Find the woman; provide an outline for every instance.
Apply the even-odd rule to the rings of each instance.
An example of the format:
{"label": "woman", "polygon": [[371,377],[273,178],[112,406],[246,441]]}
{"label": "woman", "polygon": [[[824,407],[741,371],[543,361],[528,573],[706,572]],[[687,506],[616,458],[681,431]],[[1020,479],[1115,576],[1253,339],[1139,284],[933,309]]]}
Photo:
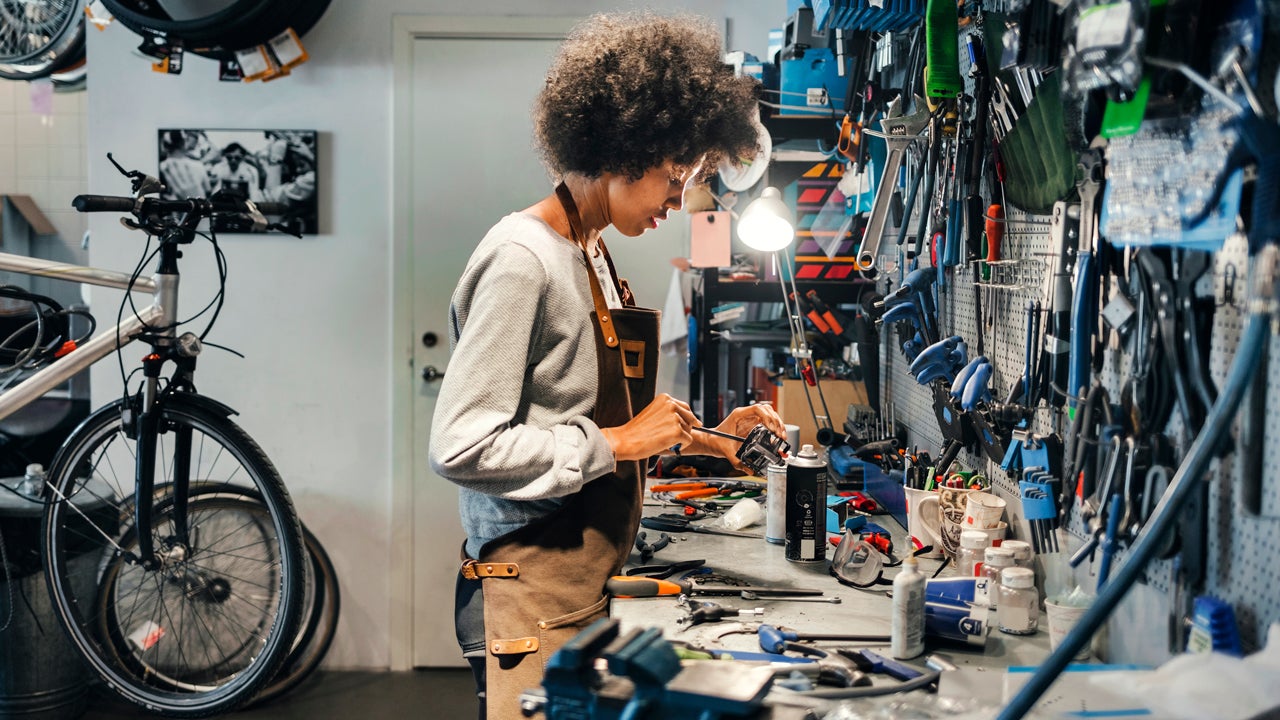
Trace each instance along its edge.
{"label": "woman", "polygon": [[[518,693],[540,685],[545,661],[566,641],[608,611],[603,585],[625,562],[637,531],[646,459],[679,444],[685,452],[734,458],[737,442],[691,431],[701,424],[684,402],[654,391],[658,345],[658,312],[635,307],[625,284],[618,282],[600,233],[610,225],[626,237],[638,237],[682,207],[684,191],[726,157],[734,159],[756,153],[754,80],[734,77],[721,63],[720,38],[712,25],[700,18],[640,15],[594,16],[574,30],[559,50],[534,108],[535,135],[545,162],[559,181],[554,192],[533,206],[500,219],[476,248],[454,292],[450,310],[451,365],[483,372],[446,374],[438,398],[430,450],[433,470],[459,485],[462,522],[467,534],[455,616],[459,642],[477,678],[482,717],[495,718],[519,718]],[[781,435],[784,425],[769,406],[754,406],[733,411],[719,429],[742,435],[760,422]]]}

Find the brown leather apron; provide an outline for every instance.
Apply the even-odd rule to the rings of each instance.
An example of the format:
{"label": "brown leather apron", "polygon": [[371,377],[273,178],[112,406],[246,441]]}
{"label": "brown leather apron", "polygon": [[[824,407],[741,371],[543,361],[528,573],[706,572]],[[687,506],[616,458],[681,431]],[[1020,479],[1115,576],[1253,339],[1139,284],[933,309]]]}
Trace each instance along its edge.
{"label": "brown leather apron", "polygon": [[[590,480],[554,514],[484,544],[478,560],[464,562],[463,576],[482,578],[485,627],[488,719],[497,720],[522,718],[517,699],[521,692],[540,686],[545,665],[552,654],[586,626],[607,614],[608,597],[603,590],[606,579],[619,573],[630,552],[639,525],[645,466],[639,461],[618,461],[615,472]],[[658,351],[659,311],[635,307],[628,291],[619,285],[619,295],[629,307],[614,310],[607,307],[597,274],[587,253],[576,205],[563,183],[555,189],[570,221],[573,238],[582,248],[593,297],[599,391],[592,419],[600,428],[624,425],[654,398]],[[617,281],[611,258],[601,242],[601,248]]]}

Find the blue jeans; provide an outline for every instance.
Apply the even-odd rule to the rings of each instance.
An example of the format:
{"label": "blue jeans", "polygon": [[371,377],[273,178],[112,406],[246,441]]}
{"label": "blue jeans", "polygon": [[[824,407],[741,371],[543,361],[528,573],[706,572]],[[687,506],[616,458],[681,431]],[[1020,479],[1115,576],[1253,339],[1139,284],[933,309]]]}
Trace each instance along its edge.
{"label": "blue jeans", "polygon": [[469,663],[476,686],[476,693],[479,703],[479,720],[486,720],[486,679],[485,668],[487,651],[484,632],[482,580],[466,580],[459,572],[455,585],[455,633],[464,658]]}

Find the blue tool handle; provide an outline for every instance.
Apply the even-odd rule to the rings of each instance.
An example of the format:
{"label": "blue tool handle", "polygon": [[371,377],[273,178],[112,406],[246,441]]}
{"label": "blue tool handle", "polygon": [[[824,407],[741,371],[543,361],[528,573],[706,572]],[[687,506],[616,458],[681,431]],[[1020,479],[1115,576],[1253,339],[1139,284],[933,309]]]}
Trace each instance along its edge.
{"label": "blue tool handle", "polygon": [[883,656],[868,649],[861,649],[860,654],[878,671],[883,672],[893,678],[904,681],[923,675],[921,671],[892,659]]}
{"label": "blue tool handle", "polygon": [[947,355],[956,347],[953,341],[954,337],[941,340],[925,348],[911,364],[908,371],[914,376],[927,365],[931,365],[943,362]]}
{"label": "blue tool handle", "polygon": [[1082,251],[1077,254],[1075,293],[1072,304],[1071,321],[1070,350],[1068,370],[1068,385],[1064,389],[1068,394],[1068,408],[1073,412],[1078,403],[1075,398],[1079,396],[1089,376],[1092,329],[1096,321],[1095,300],[1096,296],[1093,257],[1090,251]]}
{"label": "blue tool handle", "polygon": [[881,316],[881,322],[887,324],[902,321],[910,321],[914,325],[918,325],[916,318],[917,309],[913,302],[907,301],[903,301],[892,307]]}
{"label": "blue tool handle", "polygon": [[942,264],[946,267],[954,267],[960,264],[961,252],[961,237],[963,210],[962,200],[954,197],[950,202],[950,207],[948,219],[945,257]]}
{"label": "blue tool handle", "polygon": [[1090,556],[1099,545],[1099,538],[1094,534],[1077,552],[1072,555],[1068,562],[1071,567],[1076,567],[1080,565],[1084,559]]}
{"label": "blue tool handle", "polygon": [[923,385],[927,385],[937,379],[951,380],[952,376],[948,367],[941,363],[926,365],[916,376],[917,382]]}
{"label": "blue tool handle", "polygon": [[961,401],[961,407],[965,410],[972,410],[976,405],[987,393],[988,384],[992,374],[993,367],[989,362],[979,366],[965,385]]}
{"label": "blue tool handle", "polygon": [[786,633],[773,626],[766,624],[762,624],[758,630],[759,643],[762,650],[768,653],[772,653],[779,654],[783,653],[787,641],[797,639],[798,636],[794,633]]}
{"label": "blue tool handle", "polygon": [[974,373],[981,364],[989,362],[988,358],[984,355],[980,355],[972,360],[959,371],[956,376],[950,391],[951,396],[958,399],[962,396],[965,386]]}
{"label": "blue tool handle", "polygon": [[1098,570],[1097,591],[1101,590],[1108,580],[1113,556],[1118,542],[1117,536],[1120,518],[1123,508],[1123,500],[1121,494],[1117,493],[1111,496],[1108,508],[1108,516],[1105,535],[1101,543],[1102,555]]}

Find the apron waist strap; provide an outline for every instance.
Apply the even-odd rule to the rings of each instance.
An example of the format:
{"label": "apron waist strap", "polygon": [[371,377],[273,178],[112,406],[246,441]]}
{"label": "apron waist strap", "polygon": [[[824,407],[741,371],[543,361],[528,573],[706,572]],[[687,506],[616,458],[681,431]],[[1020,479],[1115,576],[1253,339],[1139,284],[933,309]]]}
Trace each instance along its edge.
{"label": "apron waist strap", "polygon": [[482,562],[472,559],[466,559],[461,563],[460,572],[462,577],[468,580],[474,580],[492,577],[505,578],[513,578],[518,577],[520,573],[518,564],[514,563],[490,562]]}

